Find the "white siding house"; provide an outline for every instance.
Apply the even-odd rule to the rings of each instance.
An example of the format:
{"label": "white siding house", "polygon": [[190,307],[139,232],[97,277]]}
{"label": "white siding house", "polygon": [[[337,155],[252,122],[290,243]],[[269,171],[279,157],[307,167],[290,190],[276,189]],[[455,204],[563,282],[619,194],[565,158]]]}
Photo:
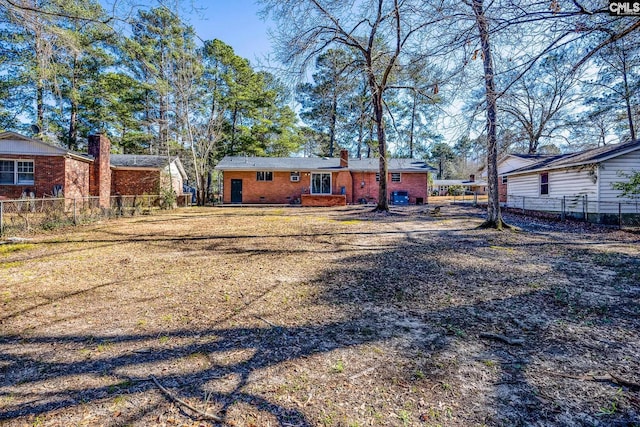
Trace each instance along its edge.
{"label": "white siding house", "polygon": [[629,174],[640,170],[640,140],[627,143],[607,146],[575,153],[546,157],[533,164],[504,173],[508,178],[507,206],[529,210],[535,210],[553,212],[580,212],[587,214],[639,213],[637,201],[621,198],[621,191],[613,189],[613,183],[625,180],[624,174]]}
{"label": "white siding house", "polygon": [[[543,159],[550,157],[549,155],[525,154],[507,154],[499,159],[497,163],[498,183],[499,199],[501,203],[507,202],[508,185],[509,185],[506,173],[532,165]],[[479,171],[482,178],[486,181],[488,174],[487,167],[485,166]]]}

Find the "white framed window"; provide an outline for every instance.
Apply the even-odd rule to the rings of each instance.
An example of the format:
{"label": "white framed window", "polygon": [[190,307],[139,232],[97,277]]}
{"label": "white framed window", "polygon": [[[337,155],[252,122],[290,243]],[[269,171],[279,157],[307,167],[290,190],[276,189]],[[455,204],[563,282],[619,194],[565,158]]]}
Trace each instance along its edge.
{"label": "white framed window", "polygon": [[401,173],[391,173],[391,182],[401,182]]}
{"label": "white framed window", "polygon": [[34,161],[30,160],[0,160],[0,185],[34,185]]}
{"label": "white framed window", "polygon": [[311,194],[331,194],[331,173],[311,173]]}
{"label": "white framed window", "polygon": [[380,173],[378,173],[380,172],[376,173],[376,182],[380,182]]}
{"label": "white framed window", "polygon": [[502,176],[501,178],[502,184],[507,184],[508,181],[508,177],[506,176]]}
{"label": "white framed window", "polygon": [[273,172],[269,171],[258,171],[256,175],[257,182],[258,181],[273,181]]}
{"label": "white framed window", "polygon": [[17,161],[17,183],[20,184],[30,184],[30,185],[34,184],[34,161]]}
{"label": "white framed window", "polygon": [[300,172],[294,171],[296,172],[290,172],[290,181],[293,182],[299,182],[300,180]]}

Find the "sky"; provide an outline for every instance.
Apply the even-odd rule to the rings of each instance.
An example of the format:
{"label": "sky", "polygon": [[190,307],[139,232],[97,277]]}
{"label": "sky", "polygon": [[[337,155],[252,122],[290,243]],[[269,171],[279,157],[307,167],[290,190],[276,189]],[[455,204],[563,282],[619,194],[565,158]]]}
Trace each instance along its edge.
{"label": "sky", "polygon": [[254,0],[211,0],[198,2],[199,10],[193,12],[184,19],[194,27],[199,37],[204,40],[219,39],[233,48],[236,54],[250,60],[253,66],[268,56],[272,49],[267,32],[272,23],[263,21],[257,15],[259,7]]}

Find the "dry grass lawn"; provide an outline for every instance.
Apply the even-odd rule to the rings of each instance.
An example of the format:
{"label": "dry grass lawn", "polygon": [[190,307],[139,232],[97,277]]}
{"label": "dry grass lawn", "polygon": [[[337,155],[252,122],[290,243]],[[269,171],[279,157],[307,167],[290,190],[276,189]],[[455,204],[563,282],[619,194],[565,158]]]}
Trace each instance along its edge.
{"label": "dry grass lawn", "polygon": [[[386,216],[370,213],[365,206],[330,209],[281,208],[191,208],[156,216],[128,218],[41,236],[25,243],[0,245],[0,426],[203,426],[218,425],[175,399],[236,426],[640,426],[640,235],[618,231],[506,217],[520,232],[475,231],[484,213],[465,206],[443,206],[440,216],[430,216],[427,207],[410,207]],[[163,393],[153,378],[174,397]]]}

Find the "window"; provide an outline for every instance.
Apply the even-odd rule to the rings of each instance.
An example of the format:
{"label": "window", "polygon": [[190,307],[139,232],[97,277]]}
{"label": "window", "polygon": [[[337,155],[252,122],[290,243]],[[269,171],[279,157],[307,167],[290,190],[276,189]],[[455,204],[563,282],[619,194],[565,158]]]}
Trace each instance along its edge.
{"label": "window", "polygon": [[17,184],[34,184],[34,165],[32,161],[17,161]]}
{"label": "window", "polygon": [[392,173],[391,176],[391,181],[394,182],[401,182],[401,174],[399,173]]}
{"label": "window", "polygon": [[290,181],[293,182],[299,182],[300,180],[300,172],[291,172],[290,175]]}
{"label": "window", "polygon": [[376,182],[379,182],[380,180],[380,173],[376,173]]}
{"label": "window", "polygon": [[0,184],[7,184],[14,185],[15,169],[15,162],[13,161],[0,160]]}
{"label": "window", "polygon": [[549,193],[549,178],[548,173],[541,173],[540,176],[540,195],[548,195]]}
{"label": "window", "polygon": [[331,194],[331,173],[311,173],[311,194]]}
{"label": "window", "polygon": [[257,174],[257,181],[273,181],[273,172],[269,171],[258,171]]}
{"label": "window", "polygon": [[34,184],[34,161],[14,160],[0,160],[0,184],[9,185],[14,185],[19,184],[26,185],[30,185]]}
{"label": "window", "polygon": [[507,184],[508,180],[508,177],[507,176],[503,176],[501,177],[502,183],[503,184]]}

